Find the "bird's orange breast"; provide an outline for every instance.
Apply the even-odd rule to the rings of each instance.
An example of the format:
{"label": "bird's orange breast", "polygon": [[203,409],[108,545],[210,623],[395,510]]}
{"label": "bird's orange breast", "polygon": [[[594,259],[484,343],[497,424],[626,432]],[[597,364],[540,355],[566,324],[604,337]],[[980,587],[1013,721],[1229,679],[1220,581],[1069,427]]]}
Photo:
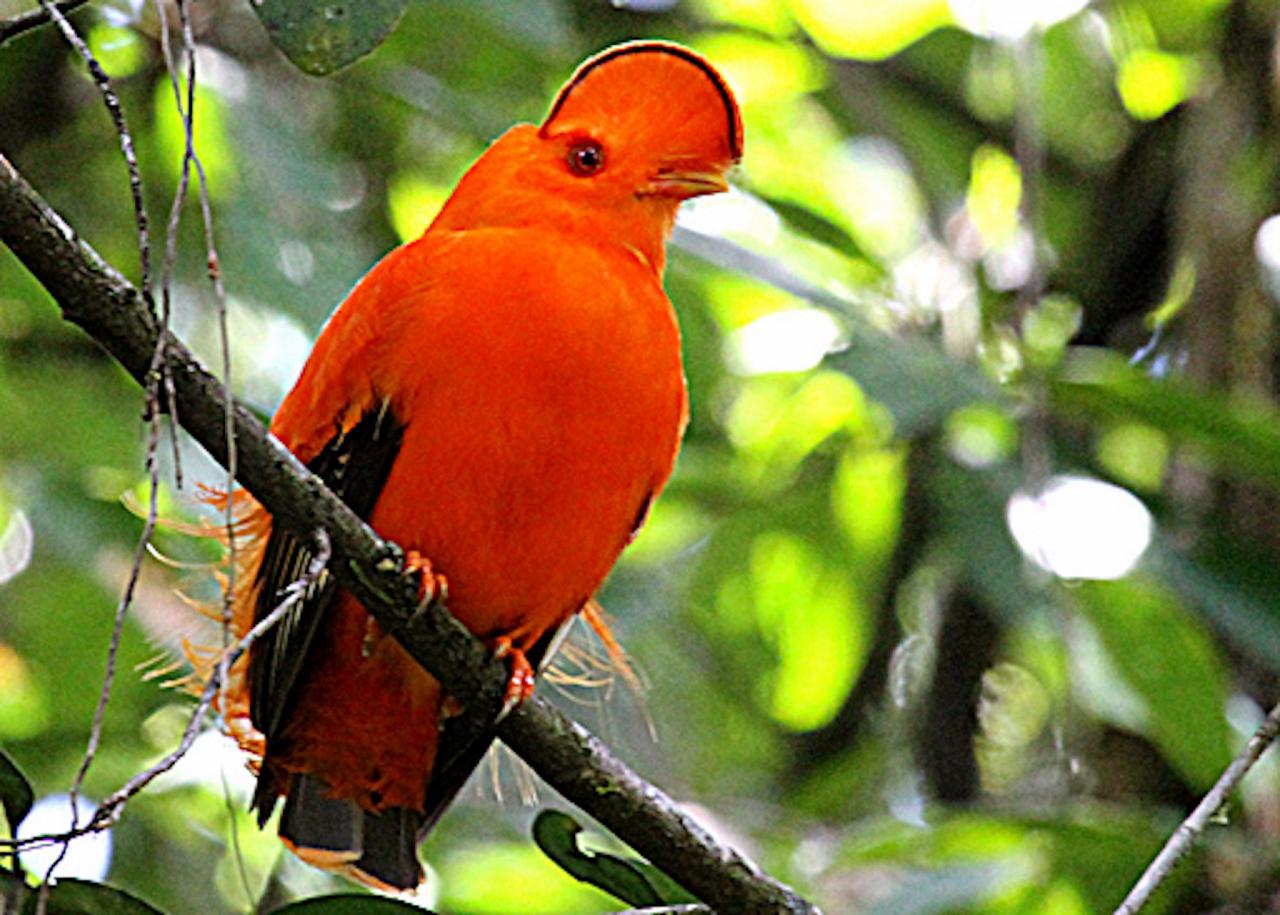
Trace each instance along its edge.
{"label": "bird's orange breast", "polygon": [[428,236],[408,250],[397,266],[408,288],[388,305],[373,387],[406,426],[403,445],[370,521],[381,534],[425,555],[449,580],[449,609],[480,636],[526,632],[533,638],[580,608],[598,587],[627,541],[644,506],[670,475],[686,411],[678,329],[670,306],[652,273],[623,250],[578,243],[553,233],[490,229]]}

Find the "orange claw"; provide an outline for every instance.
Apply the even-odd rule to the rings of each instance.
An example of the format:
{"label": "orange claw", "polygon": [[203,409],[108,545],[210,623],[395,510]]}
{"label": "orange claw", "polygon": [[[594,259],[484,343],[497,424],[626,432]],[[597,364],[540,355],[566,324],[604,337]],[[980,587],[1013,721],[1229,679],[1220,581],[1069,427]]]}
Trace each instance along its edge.
{"label": "orange claw", "polygon": [[510,636],[500,636],[494,642],[494,656],[500,660],[510,656],[511,660],[511,673],[508,680],[502,708],[496,720],[501,721],[518,705],[530,697],[535,690],[535,672],[526,657],[524,650],[515,646]]}
{"label": "orange claw", "polygon": [[408,550],[405,554],[403,569],[405,575],[418,574],[418,598],[420,607],[425,606],[438,596],[443,600],[447,594],[447,581],[444,576],[433,572],[431,560],[414,550]]}

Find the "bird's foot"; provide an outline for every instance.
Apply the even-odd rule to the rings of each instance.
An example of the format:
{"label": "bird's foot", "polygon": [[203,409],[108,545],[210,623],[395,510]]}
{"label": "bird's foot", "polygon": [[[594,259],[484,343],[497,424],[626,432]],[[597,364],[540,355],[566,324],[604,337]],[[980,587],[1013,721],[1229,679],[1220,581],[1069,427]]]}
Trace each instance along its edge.
{"label": "bird's foot", "polygon": [[528,660],[523,649],[516,646],[509,636],[501,636],[494,641],[494,656],[500,660],[511,657],[511,671],[507,684],[502,707],[496,720],[501,721],[518,705],[527,699],[533,694],[535,686],[535,672]]}
{"label": "bird's foot", "polygon": [[446,694],[441,701],[440,712],[440,719],[443,721],[460,716],[466,711],[465,706],[456,697]]}
{"label": "bird's foot", "polygon": [[401,572],[407,576],[417,576],[419,612],[438,597],[443,602],[447,596],[447,580],[442,574],[434,573],[431,560],[414,550],[407,550]]}

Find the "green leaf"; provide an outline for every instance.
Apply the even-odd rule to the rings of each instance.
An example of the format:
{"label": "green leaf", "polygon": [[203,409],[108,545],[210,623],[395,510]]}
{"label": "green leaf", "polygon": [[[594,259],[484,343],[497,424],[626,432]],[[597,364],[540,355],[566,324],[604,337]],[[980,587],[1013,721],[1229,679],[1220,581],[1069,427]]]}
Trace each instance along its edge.
{"label": "green leaf", "polygon": [[627,860],[607,853],[586,853],[578,846],[577,836],[583,829],[573,818],[561,812],[548,810],[537,815],[532,830],[534,841],[543,852],[565,871],[580,881],[590,884],[636,907],[648,907],[697,901],[659,871],[647,863]]}
{"label": "green leaf", "polygon": [[956,464],[938,450],[929,459],[927,483],[935,523],[950,549],[961,559],[965,577],[987,604],[1009,622],[1021,620],[1030,611],[1049,602],[1051,594],[1026,574],[1026,563],[1011,536],[1005,518],[1005,508],[1020,479],[1010,467],[999,467],[983,470],[968,470]]}
{"label": "green leaf", "polygon": [[998,388],[974,365],[951,359],[935,344],[917,337],[895,336],[867,329],[857,329],[846,348],[828,358],[824,364],[849,374],[869,397],[884,405],[892,413],[896,435],[907,438],[937,429],[956,409],[976,403],[998,401],[1002,396]]}
{"label": "green leaf", "polygon": [[1144,565],[1175,591],[1189,607],[1197,611],[1230,645],[1233,650],[1274,672],[1280,672],[1280,609],[1273,598],[1280,591],[1280,573],[1258,548],[1232,541],[1220,542],[1207,535],[1194,554],[1184,552],[1162,537],[1156,536],[1144,559]]}
{"label": "green leaf", "polygon": [[316,76],[328,75],[374,50],[387,38],[397,24],[407,5],[406,0],[266,0],[252,4],[273,42],[300,70]]}
{"label": "green leaf", "polygon": [[1071,354],[1062,377],[1052,382],[1051,393],[1056,411],[1067,416],[1109,421],[1139,422],[1157,428],[1178,443],[1194,446],[1214,461],[1222,475],[1259,480],[1275,488],[1280,486],[1280,412],[1264,402],[1197,390],[1185,382],[1151,379],[1114,355],[1093,352]]}
{"label": "green leaf", "polygon": [[858,303],[818,287],[793,272],[787,264],[775,258],[759,254],[729,240],[677,227],[671,237],[675,246],[725,270],[746,275],[807,302],[852,318],[850,338],[844,349],[828,357],[822,364],[852,377],[867,395],[887,407],[893,417],[896,433],[905,439],[939,427],[957,408],[980,402],[999,401],[1003,396],[999,388],[974,365],[950,358],[934,342],[918,337],[893,335],[876,329],[858,316]]}
{"label": "green leaf", "polygon": [[869,915],[943,915],[960,911],[981,910],[1002,893],[1008,893],[1008,887],[1025,881],[1026,864],[1016,859],[1012,862],[1000,861],[989,863],[941,867],[917,871],[905,877],[893,892],[869,910]]}
{"label": "green leaf", "polygon": [[1230,731],[1225,716],[1227,677],[1224,662],[1206,631],[1157,582],[1138,578],[1106,582],[1087,582],[1078,587],[1079,605],[1095,628],[1112,663],[1147,706],[1149,735],[1171,764],[1194,789],[1209,788],[1230,761]]}
{"label": "green leaf", "polygon": [[417,913],[417,915],[432,915],[431,911],[398,900],[367,895],[368,894],[337,894],[314,898],[286,905],[272,911],[271,915],[396,915],[396,913]]}
{"label": "green leaf", "polygon": [[0,750],[0,804],[4,811],[11,834],[16,831],[18,825],[26,816],[34,801],[34,794],[31,786],[26,777],[8,755]]}
{"label": "green leaf", "polygon": [[0,865],[0,911],[7,914],[11,912],[18,913],[25,911],[23,904],[29,889],[22,877]]}
{"label": "green leaf", "polygon": [[[119,889],[103,884],[74,879],[59,879],[49,892],[46,915],[164,915],[159,909]],[[26,892],[22,915],[33,915],[37,910],[38,891],[31,889]]]}
{"label": "green leaf", "polygon": [[778,196],[752,190],[795,231],[821,244],[863,261],[878,274],[883,274],[883,267],[859,245],[857,241],[843,228],[809,207],[783,199]]}
{"label": "green leaf", "polygon": [[[869,874],[898,871],[900,886],[871,912],[922,913],[967,911],[1000,912],[1108,912],[1132,885],[1164,841],[1166,828],[1145,814],[1084,806],[1059,816],[993,816],[985,814],[939,814],[926,831],[888,818],[854,826],[837,854],[844,878],[855,881],[864,867]],[[1151,903],[1151,915],[1167,910],[1194,871],[1184,868],[1172,874],[1166,891]],[[1055,889],[1077,902],[1071,907],[1046,904]]]}

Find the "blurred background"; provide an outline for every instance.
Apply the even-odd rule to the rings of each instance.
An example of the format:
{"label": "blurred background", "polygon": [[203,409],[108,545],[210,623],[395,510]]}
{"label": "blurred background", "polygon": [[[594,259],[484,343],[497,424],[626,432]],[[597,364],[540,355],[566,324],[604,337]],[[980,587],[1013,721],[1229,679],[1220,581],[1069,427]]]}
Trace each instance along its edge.
{"label": "blurred background", "polygon": [[[600,680],[589,637],[540,691],[602,735],[626,761],[828,912],[1090,913],[1111,911],[1167,835],[1280,697],[1280,416],[1275,401],[1280,363],[1280,134],[1277,130],[1277,4],[1260,0],[646,0],[415,0],[380,49],[327,79],[304,75],[282,56],[245,0],[191,4],[197,52],[196,141],[207,174],[228,301],[234,390],[267,416],[290,386],[326,314],[378,256],[422,231],[465,167],[513,121],[540,121],[556,89],[584,56],[627,37],[669,37],[701,51],[726,74],[744,110],[747,151],[733,193],[687,206],[676,234],[667,280],[683,326],[694,413],[674,481],[600,596],[648,687],[642,697]],[[29,775],[55,824],[88,737],[111,625],[147,501],[141,391],[58,311],[6,250],[0,260],[0,745]],[[235,912],[343,886],[294,862],[245,815],[249,776],[226,741],[209,733],[176,771],[132,802],[111,835],[68,861],[171,912]],[[138,244],[118,142],[82,63],[47,26],[0,45],[0,149],[87,240],[136,282]],[[432,878],[422,901],[454,913],[593,913],[624,906],[561,875],[529,840],[520,769],[509,755],[481,774],[425,845]],[[215,549],[172,528],[160,531],[124,634],[120,672],[86,793],[95,802],[176,744],[190,702],[142,672],[163,667],[198,623],[176,592],[209,597]],[[162,235],[185,148],[152,4],[102,0],[71,17],[114,80],[138,149],[153,227]],[[1280,912],[1280,770],[1269,757],[1151,907],[1156,912]],[[213,366],[221,365],[216,300],[206,279],[198,206],[186,207],[174,280],[175,329]],[[222,476],[195,446],[184,445],[181,489],[167,459],[159,508],[170,522],[198,519],[195,484]],[[29,10],[28,0],[0,0],[0,19]]]}

